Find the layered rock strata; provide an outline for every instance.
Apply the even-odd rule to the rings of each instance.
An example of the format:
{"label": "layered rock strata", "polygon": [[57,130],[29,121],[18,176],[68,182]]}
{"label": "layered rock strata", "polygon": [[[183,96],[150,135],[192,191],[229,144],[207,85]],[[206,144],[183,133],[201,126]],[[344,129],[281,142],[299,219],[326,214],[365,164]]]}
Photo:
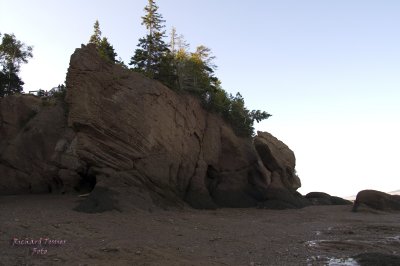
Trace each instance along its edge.
{"label": "layered rock strata", "polygon": [[229,126],[218,115],[205,111],[197,99],[187,94],[174,92],[160,83],[117,65],[104,61],[93,46],[89,45],[76,50],[71,59],[66,81],[67,91],[65,103],[26,95],[7,97],[0,99],[0,194],[89,192],[94,188],[90,196],[76,209],[86,211],[99,211],[135,207],[148,209],[154,206],[182,206],[186,203],[195,208],[240,207],[251,207],[261,203],[279,201],[290,207],[301,207],[306,204],[296,191],[300,186],[300,180],[295,173],[295,154],[283,143],[268,133],[260,131],[255,139],[237,137]]}

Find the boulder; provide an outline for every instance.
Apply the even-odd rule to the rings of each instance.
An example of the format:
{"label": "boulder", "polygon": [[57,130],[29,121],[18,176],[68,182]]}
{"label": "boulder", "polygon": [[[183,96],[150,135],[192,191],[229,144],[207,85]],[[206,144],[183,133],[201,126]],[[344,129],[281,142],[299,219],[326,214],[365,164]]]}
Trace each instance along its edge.
{"label": "boulder", "polygon": [[300,180],[296,173],[295,168],[296,162],[294,152],[285,144],[267,132],[261,132],[259,131],[253,142],[260,159],[266,169],[270,173],[270,183],[265,194],[266,196],[265,200],[260,202],[257,206],[264,208],[278,209],[297,208],[305,207],[310,204],[303,196],[295,191],[301,186]]}
{"label": "boulder", "polygon": [[306,195],[305,196],[306,199],[310,200],[313,205],[350,205],[353,203],[352,202],[336,196],[332,196],[326,193],[322,192],[311,192]]}
{"label": "boulder", "polygon": [[279,140],[268,132],[262,132],[258,131],[257,135],[254,139],[254,145],[265,167],[271,172],[277,172],[281,178],[281,181],[285,187],[295,190],[299,188],[301,184],[300,180],[296,173],[295,169],[296,161],[294,153],[286,144]]}
{"label": "boulder", "polygon": [[372,190],[363,190],[358,193],[354,202],[352,211],[354,212],[358,211],[360,205],[365,205],[369,207],[377,210],[386,211],[400,211],[400,195],[391,195],[380,191]]}

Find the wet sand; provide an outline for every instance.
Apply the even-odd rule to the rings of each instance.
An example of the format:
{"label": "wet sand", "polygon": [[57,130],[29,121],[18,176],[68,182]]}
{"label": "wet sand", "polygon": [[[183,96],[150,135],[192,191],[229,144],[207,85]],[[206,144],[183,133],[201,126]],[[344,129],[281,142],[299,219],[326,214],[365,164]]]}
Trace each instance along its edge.
{"label": "wet sand", "polygon": [[351,206],[313,206],[296,210],[236,209],[221,209],[213,211],[194,210],[189,208],[182,211],[173,210],[169,211],[155,210],[148,212],[134,210],[121,212],[115,211],[98,214],[81,213],[71,210],[77,205],[79,197],[71,195],[30,195],[26,196],[0,196],[0,244],[1,256],[0,265],[242,265],[329,265],[350,265],[354,264],[350,258],[363,252],[378,252],[384,254],[400,255],[400,213],[382,212],[364,209],[357,213],[351,213]]}

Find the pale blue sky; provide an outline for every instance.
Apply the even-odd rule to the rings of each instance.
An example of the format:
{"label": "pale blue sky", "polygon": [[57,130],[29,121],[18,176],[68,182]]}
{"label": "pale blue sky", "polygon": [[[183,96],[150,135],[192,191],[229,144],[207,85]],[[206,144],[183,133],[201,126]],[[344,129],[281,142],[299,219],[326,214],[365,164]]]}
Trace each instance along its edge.
{"label": "pale blue sky", "polygon": [[[302,193],[318,190],[341,196],[351,195],[362,189],[371,188],[388,191],[400,188],[400,175],[398,170],[400,145],[400,84],[400,1],[336,0],[276,0],[272,1],[252,0],[241,1],[215,0],[158,0],[159,10],[166,20],[167,32],[174,26],[183,34],[193,49],[200,43],[210,47],[216,56],[217,73],[225,90],[234,93],[240,90],[250,109],[260,109],[268,111],[274,116],[258,125],[258,129],[268,131],[289,145],[296,154],[298,172],[303,183]],[[0,0],[0,33],[15,33],[17,38],[34,47],[34,57],[22,70],[22,77],[26,84],[25,89],[49,89],[64,81],[70,57],[74,49],[87,42],[92,32],[94,20],[98,19],[104,36],[108,38],[118,54],[127,63],[136,48],[137,40],[145,34],[144,28],[140,23],[147,0],[115,1],[100,1]]]}

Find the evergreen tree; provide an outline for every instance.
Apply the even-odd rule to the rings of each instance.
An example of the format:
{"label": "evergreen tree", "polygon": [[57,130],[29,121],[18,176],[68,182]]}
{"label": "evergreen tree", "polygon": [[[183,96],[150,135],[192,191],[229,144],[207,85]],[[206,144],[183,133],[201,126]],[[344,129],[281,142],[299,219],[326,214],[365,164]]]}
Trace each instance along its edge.
{"label": "evergreen tree", "polygon": [[97,46],[95,47],[99,47],[101,43],[101,33],[102,35],[100,28],[99,22],[97,19],[94,24],[94,31],[89,40],[89,43],[95,44]]}
{"label": "evergreen tree", "polygon": [[139,40],[138,49],[134,50],[136,51],[129,64],[134,66],[134,70],[142,72],[150,78],[163,79],[171,73],[161,73],[161,68],[167,67],[167,72],[171,72],[170,69],[171,62],[166,58],[171,58],[167,44],[162,40],[165,36],[164,25],[165,20],[162,19],[162,15],[158,13],[158,7],[154,0],[148,0],[148,4],[144,9],[146,13],[142,18],[142,25],[144,25],[148,31],[147,35]]}
{"label": "evergreen tree", "polygon": [[186,54],[189,48],[189,45],[184,38],[184,37],[182,34],[178,35],[175,27],[172,27],[171,31],[170,42],[170,50],[173,55],[175,55],[180,51],[184,51]]}
{"label": "evergreen tree", "polygon": [[15,69],[9,69],[3,68],[3,69],[0,73],[0,97],[2,97],[13,94],[22,92],[24,83],[19,77],[15,71]]}
{"label": "evergreen tree", "polygon": [[184,49],[186,48],[180,48],[176,54],[178,83],[179,83],[182,90],[190,91],[198,95],[206,101],[209,96],[210,92],[216,89],[219,85],[219,81],[214,75],[214,69],[216,68],[212,61],[215,57],[211,56],[211,50],[204,46],[198,46],[195,53],[187,53]]}
{"label": "evergreen tree", "polygon": [[[17,93],[23,91],[22,85],[25,83],[19,78],[18,74],[22,63],[27,63],[28,59],[32,57],[32,46],[27,46],[16,38],[14,34],[4,34],[2,41],[0,45],[0,64],[1,68],[0,75],[0,97]],[[0,35],[1,38],[1,32]]]}
{"label": "evergreen tree", "polygon": [[249,111],[245,106],[244,100],[240,92],[233,96],[222,89],[220,80],[215,76],[216,65],[212,62],[215,58],[208,47],[202,45],[197,47],[195,51],[191,53],[187,50],[189,46],[185,41],[182,35],[178,35],[175,28],[172,28],[169,49],[163,40],[164,34],[162,16],[157,13],[158,8],[153,0],[148,0],[148,4],[145,9],[146,13],[143,19],[142,25],[145,25],[148,31],[147,35],[139,40],[138,48],[131,60],[130,65],[134,65],[134,70],[142,72],[149,77],[159,80],[164,84],[170,88],[184,92],[188,92],[199,98],[205,108],[219,114],[230,124],[237,135],[244,137],[251,137],[254,133],[254,121],[259,122],[272,116],[265,112],[258,110]]}
{"label": "evergreen tree", "polygon": [[107,60],[111,61],[111,62],[115,63],[117,62],[116,58],[117,54],[116,54],[114,49],[112,45],[109,43],[107,38],[105,37],[103,37],[98,48],[100,55]]}
{"label": "evergreen tree", "polygon": [[266,113],[268,112],[257,110],[252,110],[250,113],[250,117],[253,122],[254,122],[254,120],[258,123],[265,119],[269,118],[269,117],[273,115]]}
{"label": "evergreen tree", "polygon": [[99,21],[97,19],[94,25],[94,31],[89,40],[89,43],[94,44],[99,52],[100,56],[109,61],[114,63],[118,62],[116,59],[117,54],[116,54],[114,49],[112,45],[109,43],[107,38],[105,37],[102,38],[102,33],[100,29]]}
{"label": "evergreen tree", "polygon": [[184,90],[184,81],[187,74],[187,67],[190,55],[188,51],[189,46],[184,39],[183,35],[178,35],[174,26],[171,31],[170,48],[172,59],[171,67],[172,69],[171,71],[173,75],[174,79],[173,86],[169,88],[177,90]]}
{"label": "evergreen tree", "polygon": [[171,33],[170,50],[173,55],[177,54],[176,53],[176,42],[178,37],[176,32],[176,28],[174,27],[172,27]]}

